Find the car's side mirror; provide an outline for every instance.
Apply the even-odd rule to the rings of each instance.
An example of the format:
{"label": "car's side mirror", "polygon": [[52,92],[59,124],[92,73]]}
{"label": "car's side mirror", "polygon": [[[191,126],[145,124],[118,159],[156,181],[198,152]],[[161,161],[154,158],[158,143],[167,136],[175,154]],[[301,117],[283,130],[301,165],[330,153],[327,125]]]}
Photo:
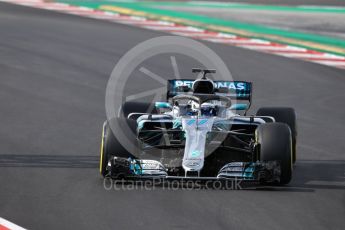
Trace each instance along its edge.
{"label": "car's side mirror", "polygon": [[232,104],[230,107],[231,110],[247,110],[248,108],[248,104],[243,103],[240,103],[236,104]]}

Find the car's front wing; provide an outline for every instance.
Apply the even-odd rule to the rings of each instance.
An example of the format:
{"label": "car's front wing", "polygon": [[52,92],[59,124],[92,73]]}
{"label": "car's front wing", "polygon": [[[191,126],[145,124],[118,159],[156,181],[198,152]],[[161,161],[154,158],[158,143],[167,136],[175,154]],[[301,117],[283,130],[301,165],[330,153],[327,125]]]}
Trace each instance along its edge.
{"label": "car's front wing", "polygon": [[113,157],[109,160],[107,168],[109,173],[108,176],[114,179],[135,180],[153,180],[157,181],[161,180],[163,181],[172,180],[184,182],[189,181],[218,181],[239,180],[247,183],[266,183],[279,182],[281,173],[280,166],[280,162],[276,161],[258,162],[232,162],[224,165],[214,177],[202,177],[197,174],[194,176],[174,176],[168,175],[168,170],[158,161],[153,160],[137,159]]}

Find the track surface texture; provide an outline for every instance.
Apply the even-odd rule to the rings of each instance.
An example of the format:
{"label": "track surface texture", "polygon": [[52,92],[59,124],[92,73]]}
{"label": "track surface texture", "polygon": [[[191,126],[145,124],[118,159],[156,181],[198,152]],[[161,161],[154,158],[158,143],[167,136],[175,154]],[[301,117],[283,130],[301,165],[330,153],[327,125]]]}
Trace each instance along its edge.
{"label": "track surface texture", "polygon": [[[174,191],[157,188],[152,191],[139,190],[127,191],[104,190],[98,170],[98,161],[101,127],[105,117],[104,100],[106,83],[115,64],[127,51],[140,42],[165,34],[137,28],[20,6],[0,3],[0,80],[1,127],[0,132],[0,216],[28,229],[257,229],[345,229],[345,177],[344,106],[345,71],[321,65],[256,52],[219,44],[205,43],[227,63],[235,79],[254,81],[254,113],[258,107],[278,105],[295,107],[299,121],[298,158],[292,181],[288,186],[239,191],[210,190],[192,191],[179,190]],[[152,63],[151,70],[171,77],[173,70],[165,67],[163,58]],[[189,74],[192,63],[186,61],[180,67],[181,75]],[[142,83],[141,88],[149,87]]]}

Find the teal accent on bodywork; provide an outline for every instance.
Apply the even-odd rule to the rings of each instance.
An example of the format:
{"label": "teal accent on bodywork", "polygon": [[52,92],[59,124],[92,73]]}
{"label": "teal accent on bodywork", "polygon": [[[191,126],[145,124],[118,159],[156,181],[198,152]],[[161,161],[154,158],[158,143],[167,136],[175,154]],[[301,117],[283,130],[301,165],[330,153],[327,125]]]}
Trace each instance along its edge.
{"label": "teal accent on bodywork", "polygon": [[243,174],[244,175],[242,175],[244,179],[253,179],[254,177],[253,172],[254,174],[255,169],[255,165],[253,163],[251,164],[247,167],[244,169]]}
{"label": "teal accent on bodywork", "polygon": [[142,170],[140,164],[137,162],[131,162],[130,165],[130,169],[133,173],[137,175],[141,175],[142,174]]}
{"label": "teal accent on bodywork", "polygon": [[155,102],[155,107],[159,109],[171,109],[172,107],[170,103],[166,102]]}
{"label": "teal accent on bodywork", "polygon": [[176,129],[182,126],[182,122],[181,119],[175,119],[173,122],[173,129]]}
{"label": "teal accent on bodywork", "polygon": [[239,104],[235,104],[231,105],[230,109],[233,110],[247,110],[248,108],[248,104],[242,103],[237,103]]}
{"label": "teal accent on bodywork", "polygon": [[193,123],[194,125],[194,122],[197,120],[193,119],[191,121],[190,119],[187,123],[190,127]]}
{"label": "teal accent on bodywork", "polygon": [[142,120],[138,122],[138,129],[141,130],[143,128],[145,121],[146,120]]}
{"label": "teal accent on bodywork", "polygon": [[142,170],[140,165],[139,164],[135,164],[134,166],[135,174],[139,174],[138,175],[142,174]]}
{"label": "teal accent on bodywork", "polygon": [[200,155],[200,151],[196,150],[193,151],[191,156],[196,158],[197,157],[201,156]]}
{"label": "teal accent on bodywork", "polygon": [[200,120],[198,123],[199,125],[203,125],[203,124],[207,123],[208,120],[206,119],[202,119],[204,120]]}

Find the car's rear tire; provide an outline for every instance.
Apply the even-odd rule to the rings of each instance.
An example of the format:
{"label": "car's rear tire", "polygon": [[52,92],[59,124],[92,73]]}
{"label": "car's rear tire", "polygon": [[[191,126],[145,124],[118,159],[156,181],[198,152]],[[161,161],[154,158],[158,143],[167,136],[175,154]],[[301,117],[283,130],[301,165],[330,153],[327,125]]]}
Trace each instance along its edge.
{"label": "car's rear tire", "polygon": [[[135,158],[134,154],[129,153],[127,149],[123,146],[113,133],[111,127],[110,123],[117,122],[121,125],[127,124],[133,133],[126,136],[134,142],[131,143],[136,144],[135,135],[137,125],[136,121],[128,119],[120,118],[114,118],[109,121],[105,121],[103,125],[101,145],[100,156],[100,161],[99,168],[100,172],[103,177],[107,176],[107,171],[106,167],[111,156],[114,156],[128,158]],[[122,132],[122,130],[119,131]]]}
{"label": "car's rear tire", "polygon": [[297,127],[296,114],[294,109],[293,108],[285,107],[263,107],[258,110],[256,114],[258,116],[273,116],[276,122],[286,123],[289,127],[291,131],[292,142],[293,162],[294,164],[298,156],[297,155],[296,143],[297,135]]}
{"label": "car's rear tire", "polygon": [[280,161],[281,171],[280,181],[279,184],[281,185],[288,184],[292,177],[292,146],[291,131],[287,124],[281,123],[268,123],[259,125],[256,131],[256,138],[258,143],[260,147],[259,154],[260,161]]}

